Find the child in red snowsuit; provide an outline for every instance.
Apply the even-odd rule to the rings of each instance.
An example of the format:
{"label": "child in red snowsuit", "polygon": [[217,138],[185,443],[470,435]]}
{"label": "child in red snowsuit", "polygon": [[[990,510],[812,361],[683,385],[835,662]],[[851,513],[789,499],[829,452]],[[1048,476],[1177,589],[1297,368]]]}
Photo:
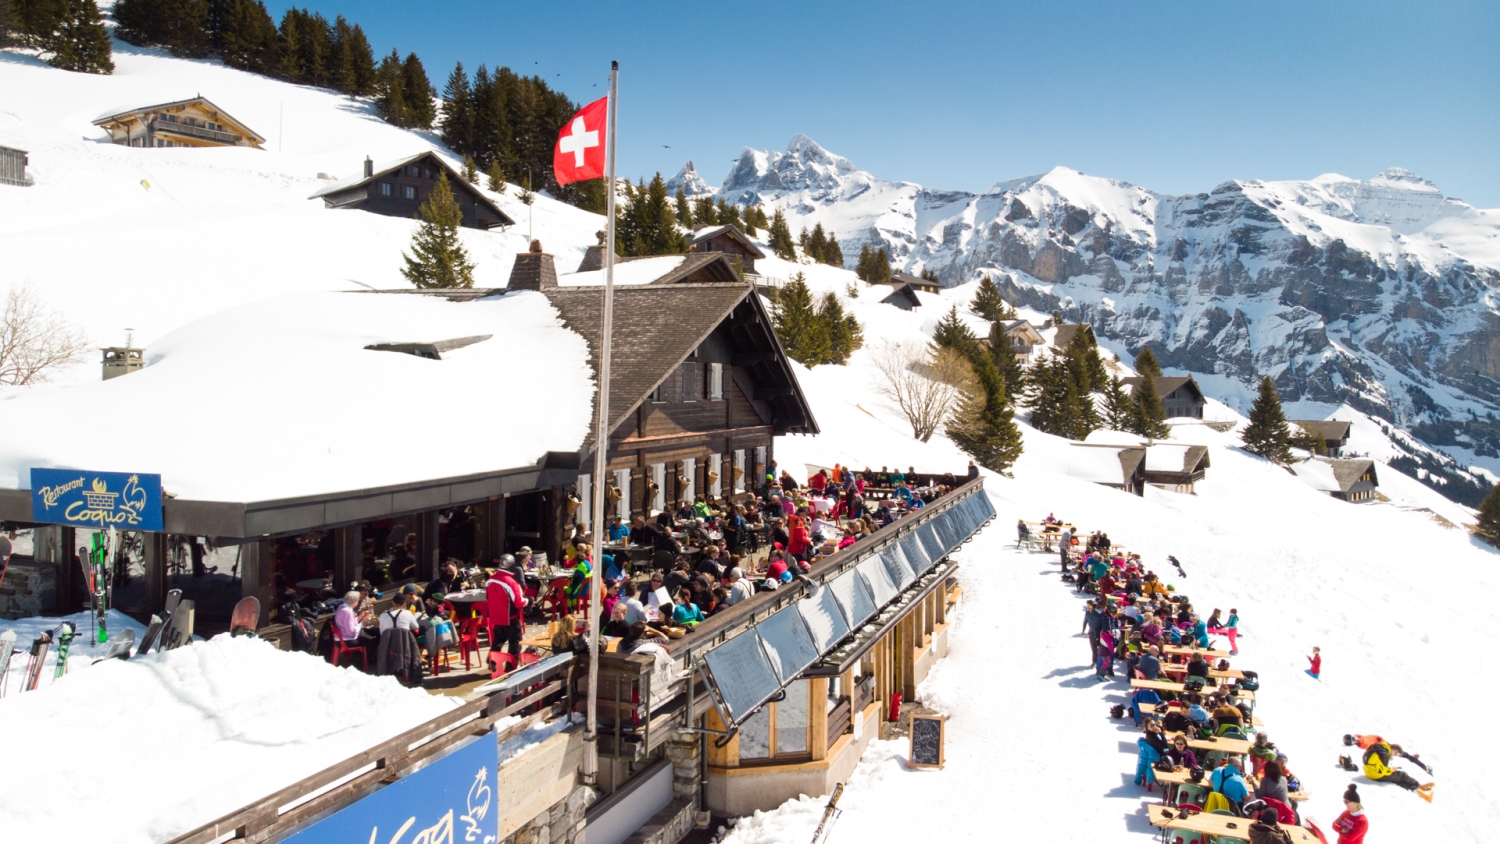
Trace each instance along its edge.
{"label": "child in red snowsuit", "polygon": [[1321,657],[1319,647],[1313,647],[1313,656],[1307,657],[1311,668],[1306,672],[1315,679],[1319,679],[1321,671]]}

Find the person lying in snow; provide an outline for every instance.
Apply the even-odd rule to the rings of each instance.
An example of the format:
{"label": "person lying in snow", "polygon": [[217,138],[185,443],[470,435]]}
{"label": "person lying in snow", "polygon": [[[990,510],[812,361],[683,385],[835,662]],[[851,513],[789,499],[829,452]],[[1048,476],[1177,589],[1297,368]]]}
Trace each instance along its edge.
{"label": "person lying in snow", "polygon": [[[1431,801],[1434,783],[1430,782],[1423,784],[1407,773],[1391,766],[1392,756],[1398,756],[1418,762],[1406,754],[1400,745],[1393,745],[1377,735],[1360,735],[1345,738],[1354,738],[1356,743],[1365,750],[1363,761],[1365,775],[1372,780],[1393,783],[1405,789],[1417,792],[1424,800]],[[1427,770],[1424,764],[1422,769]]]}

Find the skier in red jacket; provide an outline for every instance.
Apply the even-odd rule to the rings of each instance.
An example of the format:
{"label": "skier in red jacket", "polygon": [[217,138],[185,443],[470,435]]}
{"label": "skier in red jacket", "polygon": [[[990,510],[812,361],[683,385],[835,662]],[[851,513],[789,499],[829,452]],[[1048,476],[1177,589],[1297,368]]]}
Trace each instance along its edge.
{"label": "skier in red jacket", "polygon": [[1310,669],[1306,672],[1315,679],[1320,679],[1321,667],[1321,657],[1319,647],[1314,646],[1313,649],[1313,655],[1307,658],[1310,664]]}
{"label": "skier in red jacket", "polygon": [[1336,818],[1332,825],[1333,830],[1337,833],[1337,844],[1362,844],[1368,828],[1368,821],[1364,813],[1355,784],[1351,784],[1343,795],[1346,810]]}

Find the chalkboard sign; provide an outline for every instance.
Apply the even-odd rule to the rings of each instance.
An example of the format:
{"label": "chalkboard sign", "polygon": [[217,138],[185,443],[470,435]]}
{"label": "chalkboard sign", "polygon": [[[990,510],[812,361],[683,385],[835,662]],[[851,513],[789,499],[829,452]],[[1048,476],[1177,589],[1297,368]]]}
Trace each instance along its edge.
{"label": "chalkboard sign", "polygon": [[913,715],[911,716],[909,762],[910,766],[916,768],[933,767],[942,768],[944,764],[944,740],[945,716]]}

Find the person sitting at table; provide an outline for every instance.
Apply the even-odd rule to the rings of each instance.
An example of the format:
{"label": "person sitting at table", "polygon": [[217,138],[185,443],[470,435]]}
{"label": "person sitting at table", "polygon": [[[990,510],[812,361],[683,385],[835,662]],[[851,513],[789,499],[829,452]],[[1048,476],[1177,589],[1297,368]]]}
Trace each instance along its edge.
{"label": "person sitting at table", "polygon": [[[1173,764],[1174,768],[1185,768],[1190,769],[1199,766],[1194,752],[1189,748],[1187,736],[1179,734],[1173,737],[1171,744],[1163,755]],[[1169,714],[1162,724],[1164,730],[1181,733],[1181,730],[1174,730],[1167,720],[1171,718],[1172,713]]]}
{"label": "person sitting at table", "polygon": [[721,532],[728,550],[732,553],[738,553],[739,549],[748,530],[748,525],[739,505],[731,504],[728,509],[722,521]]}
{"label": "person sitting at table", "polygon": [[786,470],[782,470],[779,479],[780,488],[786,492],[793,492],[801,489],[795,480]]}
{"label": "person sitting at table", "polygon": [[651,526],[652,536],[651,542],[653,549],[653,562],[659,567],[663,566],[663,561],[668,561],[682,554],[683,550],[680,542],[674,537],[670,531],[659,526]]}
{"label": "person sitting at table", "polygon": [[1212,714],[1202,705],[1202,698],[1198,693],[1189,692],[1183,695],[1188,704],[1187,716],[1195,729],[1211,729]]}
{"label": "person sitting at table", "polygon": [[692,520],[696,517],[692,502],[686,499],[682,499],[673,514],[674,519],[680,522],[687,522]]}
{"label": "person sitting at table", "polygon": [[1161,664],[1158,656],[1159,650],[1155,645],[1150,645],[1137,663],[1135,669],[1144,680],[1157,680],[1161,671]]}
{"label": "person sitting at table", "polygon": [[1208,649],[1210,645],[1206,622],[1195,615],[1189,617],[1192,624],[1192,634],[1196,647],[1203,649]]}
{"label": "person sitting at table", "polygon": [[413,608],[421,605],[420,589],[413,584],[407,584],[396,598],[391,609],[382,613],[379,622],[380,637],[377,653],[375,674],[396,677],[402,684],[411,687],[420,685],[423,673],[423,662],[417,638],[420,630]]}
{"label": "person sitting at table", "polygon": [[428,596],[437,593],[445,594],[452,592],[461,591],[458,567],[455,560],[450,559],[440,569],[437,576],[426,587],[425,592]]}
{"label": "person sitting at table", "polygon": [[618,585],[621,579],[606,577],[602,581],[600,618],[609,619],[612,615],[614,607],[619,603]]}
{"label": "person sitting at table", "polygon": [[638,514],[632,518],[629,539],[631,545],[641,546],[652,545],[653,535],[643,516]]}
{"label": "person sitting at table", "polygon": [[1212,771],[1208,784],[1211,792],[1223,795],[1229,802],[1235,815],[1241,815],[1241,807],[1250,794],[1249,786],[1243,776],[1238,756],[1230,754],[1226,756],[1223,762]]}
{"label": "person sitting at table", "polygon": [[1295,810],[1296,804],[1290,797],[1290,792],[1284,772],[1279,764],[1273,760],[1266,762],[1262,769],[1259,780],[1254,791],[1254,796],[1258,798],[1273,798]]}
{"label": "person sitting at table", "polygon": [[1049,512],[1046,518],[1043,519],[1043,525],[1053,525],[1060,524],[1059,520],[1056,518],[1054,513]]}
{"label": "person sitting at table", "polygon": [[604,635],[614,637],[623,637],[628,634],[631,623],[626,619],[629,612],[629,608],[623,600],[615,604],[602,629]]}
{"label": "person sitting at table", "polygon": [[618,649],[618,653],[627,654],[635,653],[649,645],[668,646],[669,638],[661,631],[649,626],[643,622],[637,622],[632,624],[622,639]]}
{"label": "person sitting at table", "polygon": [[729,587],[724,602],[727,606],[732,606],[754,595],[754,586],[749,580],[745,578],[741,569],[737,566],[730,569],[727,576]]}
{"label": "person sitting at table", "polygon": [[610,519],[607,534],[608,541],[612,544],[619,544],[627,540],[630,535],[630,529],[623,522],[622,518],[619,514],[615,514]]}
{"label": "person sitting at table", "polygon": [[1163,632],[1161,626],[1157,623],[1155,615],[1150,612],[1145,612],[1142,616],[1140,631],[1141,638],[1144,643],[1149,645],[1158,646],[1162,645]]}
{"label": "person sitting at table", "polygon": [[348,647],[364,649],[364,644],[360,640],[363,628],[359,621],[356,609],[360,602],[361,596],[359,591],[351,591],[345,594],[334,615],[333,620],[334,633]]}
{"label": "person sitting at table", "polygon": [[580,624],[578,616],[566,613],[560,621],[550,640],[550,647],[554,654],[559,654],[571,650],[574,639],[579,636]]}
{"label": "person sitting at table", "polygon": [[674,563],[670,572],[666,573],[664,580],[659,584],[653,576],[653,591],[661,586],[665,586],[669,594],[674,594],[689,583],[692,577],[690,565],[686,559],[678,559]]}
{"label": "person sitting at table", "polygon": [[1186,677],[1199,677],[1203,679],[1205,685],[1214,685],[1210,677],[1210,667],[1203,657],[1202,653],[1194,653],[1191,659],[1187,665]]}
{"label": "person sitting at table", "polygon": [[1165,586],[1154,572],[1147,572],[1143,582],[1143,587],[1142,591],[1144,595],[1151,596],[1161,595],[1165,596],[1168,592]]}
{"label": "person sitting at table", "polygon": [[720,548],[716,545],[708,545],[703,551],[699,562],[696,567],[696,571],[707,574],[716,582],[724,576],[724,567],[722,563]]}
{"label": "person sitting at table", "polygon": [[[628,624],[646,621],[648,616],[646,607],[638,598],[636,585],[631,580],[625,580],[620,587],[621,598],[616,608],[616,615],[623,606],[625,614],[623,620]],[[658,572],[653,576],[652,589],[660,588],[662,575]]]}
{"label": "person sitting at table", "polygon": [[691,600],[705,616],[712,613],[717,605],[717,600],[714,594],[714,590],[717,585],[717,580],[704,573],[699,573],[693,577],[687,587],[691,594]]}
{"label": "person sitting at table", "polygon": [[1164,731],[1173,732],[1189,733],[1193,731],[1193,726],[1185,708],[1180,701],[1174,701],[1163,716],[1162,721]]}
{"label": "person sitting at table", "polygon": [[671,613],[672,619],[676,626],[692,627],[704,620],[705,616],[698,604],[694,602],[694,593],[685,587],[675,594],[674,606]]}
{"label": "person sitting at table", "polygon": [[1130,572],[1125,581],[1124,590],[1128,595],[1142,595],[1144,587],[1144,582],[1138,570]]}
{"label": "person sitting at table", "polygon": [[1268,807],[1259,812],[1256,818],[1249,827],[1249,838],[1250,844],[1293,844],[1289,833],[1279,826],[1277,809]]}
{"label": "person sitting at table", "polygon": [[1227,697],[1219,696],[1219,703],[1213,710],[1211,714],[1211,721],[1215,735],[1221,735],[1226,726],[1233,726],[1243,732],[1244,724],[1244,716],[1242,711],[1230,703]]}
{"label": "person sitting at table", "polygon": [[1135,781],[1135,785],[1147,785],[1155,783],[1154,765],[1164,754],[1168,746],[1160,724],[1154,716],[1146,716],[1144,734],[1138,741],[1138,757]]}

